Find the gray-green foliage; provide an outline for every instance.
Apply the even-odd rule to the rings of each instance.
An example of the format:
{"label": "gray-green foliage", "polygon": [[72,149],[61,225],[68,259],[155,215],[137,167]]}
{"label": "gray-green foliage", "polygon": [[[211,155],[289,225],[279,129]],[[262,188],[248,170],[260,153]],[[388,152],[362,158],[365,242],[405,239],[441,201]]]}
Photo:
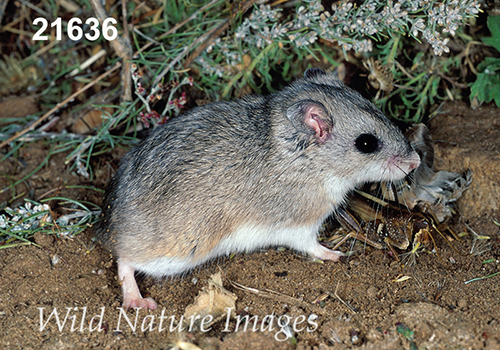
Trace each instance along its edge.
{"label": "gray-green foliage", "polygon": [[[396,89],[375,102],[394,118],[418,123],[423,117],[429,105],[450,95],[439,96],[438,88],[442,83],[442,76],[458,65],[454,57],[445,56],[450,52],[448,44],[464,24],[479,12],[478,0],[448,0],[440,2],[421,0],[402,1],[368,0],[358,7],[351,2],[342,2],[334,4],[331,9],[325,9],[319,0],[306,0],[286,15],[283,8],[266,5],[256,6],[251,14],[243,19],[234,31],[216,39],[196,60],[203,72],[202,81],[213,81],[213,75],[230,83],[224,86],[222,95],[227,97],[232,87],[237,87],[239,82],[251,85],[255,90],[259,89],[249,71],[256,70],[267,87],[271,86],[270,77],[265,72],[278,63],[289,69],[287,61],[299,61],[309,54],[319,60],[324,58],[334,65],[340,64],[332,57],[333,51],[324,43],[334,43],[347,57],[350,50],[366,58],[374,57],[383,64],[394,78]],[[414,59],[404,56],[419,42],[429,43],[430,50],[422,46],[420,53],[413,51]]]}
{"label": "gray-green foliage", "polygon": [[[35,233],[39,232],[61,236],[71,237],[81,232],[86,228],[96,222],[101,210],[95,206],[93,210],[89,209],[89,204],[65,198],[49,198],[42,202],[38,202],[31,200],[25,200],[25,204],[13,209],[8,207],[4,209],[5,213],[0,215],[0,249],[25,244],[31,244],[30,240]],[[55,218],[48,203],[52,200],[58,200],[62,204],[71,205],[73,208],[72,212]]]}

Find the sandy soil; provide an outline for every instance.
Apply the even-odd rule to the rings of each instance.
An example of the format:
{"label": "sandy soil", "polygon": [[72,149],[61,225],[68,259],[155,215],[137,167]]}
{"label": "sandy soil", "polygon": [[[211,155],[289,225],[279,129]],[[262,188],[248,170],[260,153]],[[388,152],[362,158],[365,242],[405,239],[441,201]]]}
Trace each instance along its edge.
{"label": "sandy soil", "polygon": [[[355,244],[353,256],[343,263],[319,263],[290,250],[272,249],[215,261],[181,278],[162,280],[139,278],[140,289],[159,303],[159,310],[121,313],[121,289],[116,277],[116,263],[113,257],[92,240],[92,227],[72,240],[43,235],[36,236],[35,241],[44,248],[29,246],[0,250],[0,349],[196,349],[193,344],[203,349],[462,349],[500,349],[500,318],[499,275],[466,284],[465,281],[495,273],[500,268],[499,227],[492,223],[493,218],[500,222],[499,192],[500,188],[500,127],[499,110],[492,107],[482,107],[474,111],[459,103],[445,105],[444,112],[432,121],[431,130],[436,141],[437,166],[442,169],[459,170],[469,167],[476,173],[472,186],[460,202],[460,217],[456,217],[452,226],[457,232],[466,232],[465,222],[477,232],[491,237],[491,249],[480,255],[467,255],[473,243],[470,236],[452,244],[463,256],[452,250],[442,238],[436,237],[441,259],[434,254],[420,254],[416,266],[403,268],[387,251]],[[236,294],[236,315],[257,317],[257,324],[235,331],[236,321],[223,319],[205,332],[169,329],[171,317],[178,321],[212,274],[221,271],[225,288]],[[35,199],[64,184],[89,184],[64,166],[64,154],[53,156],[48,165],[16,190]],[[18,180],[34,169],[47,152],[47,144],[39,141],[20,150],[25,166],[9,160],[0,164],[0,172]],[[103,189],[124,150],[117,150],[114,155],[95,160],[96,178],[91,184]],[[66,190],[65,196],[100,203],[100,194],[81,190]],[[275,324],[272,330],[263,319],[275,315],[293,331],[293,339],[282,340],[290,335]],[[235,288],[232,281],[267,293],[256,294]],[[2,189],[8,186],[8,180],[2,175],[0,183]],[[159,323],[163,314],[166,329],[159,331]],[[4,192],[0,201],[6,200],[13,194]],[[60,318],[60,328],[53,315],[56,310]],[[56,265],[52,258],[56,254],[62,258]],[[352,245],[346,244],[341,249],[347,252]],[[395,280],[403,276],[411,277],[402,281]],[[138,324],[133,328],[136,315]]]}

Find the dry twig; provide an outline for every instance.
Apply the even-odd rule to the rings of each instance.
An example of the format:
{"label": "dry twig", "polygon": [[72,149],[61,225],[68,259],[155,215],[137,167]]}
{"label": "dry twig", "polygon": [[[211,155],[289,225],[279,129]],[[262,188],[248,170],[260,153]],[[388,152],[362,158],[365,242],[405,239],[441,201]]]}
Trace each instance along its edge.
{"label": "dry twig", "polygon": [[333,294],[333,296],[334,296],[343,304],[353,313],[357,313],[356,312],[355,308],[351,306],[348,302],[344,301],[337,293],[337,292],[339,285],[340,281],[338,281],[335,291]]}
{"label": "dry twig", "polygon": [[264,290],[264,291],[253,288],[248,287],[233,281],[229,281],[234,287],[240,290],[256,294],[262,297],[279,301],[284,303],[298,305],[303,305],[308,307],[312,306],[306,302],[290,296],[283,294],[270,290]]}
{"label": "dry twig", "polygon": [[[132,55],[132,51],[129,33],[127,24],[123,23],[124,32],[122,36],[118,36],[115,40],[109,41],[118,56],[122,59],[123,63],[121,75],[121,82],[123,94],[122,95],[122,101],[132,101],[132,87],[130,83],[131,74],[130,73]],[[108,17],[102,4],[99,0],[91,0],[90,2],[99,21],[102,25],[104,21]],[[126,16],[126,10],[125,6],[126,2],[122,0],[122,15],[125,22]]]}

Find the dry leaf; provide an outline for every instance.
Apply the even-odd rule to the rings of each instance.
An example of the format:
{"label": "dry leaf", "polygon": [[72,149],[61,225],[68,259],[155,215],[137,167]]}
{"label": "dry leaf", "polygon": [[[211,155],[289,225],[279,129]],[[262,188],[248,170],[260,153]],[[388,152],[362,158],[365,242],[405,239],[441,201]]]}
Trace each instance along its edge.
{"label": "dry leaf", "polygon": [[206,329],[213,324],[226,317],[229,309],[231,309],[231,314],[234,313],[235,303],[237,297],[234,293],[230,292],[223,287],[220,271],[219,273],[212,275],[208,283],[208,287],[204,287],[199,293],[192,304],[186,307],[184,318],[185,322],[190,323],[192,319],[196,319],[193,324],[199,328],[201,322],[206,316],[211,315],[213,319],[208,323],[203,322],[203,327]]}
{"label": "dry leaf", "polygon": [[89,133],[93,131],[101,125],[102,121],[102,117],[103,113],[108,113],[112,116],[113,109],[109,107],[105,107],[101,109],[93,109],[89,110],[80,118],[74,124],[71,129],[73,133],[80,134],[85,134]]}

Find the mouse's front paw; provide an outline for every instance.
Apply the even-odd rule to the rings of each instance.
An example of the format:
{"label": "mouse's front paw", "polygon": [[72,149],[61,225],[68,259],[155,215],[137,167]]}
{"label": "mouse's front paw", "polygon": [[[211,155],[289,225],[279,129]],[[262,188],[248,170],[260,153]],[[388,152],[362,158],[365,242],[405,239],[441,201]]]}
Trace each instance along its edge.
{"label": "mouse's front paw", "polygon": [[158,306],[156,302],[151,298],[144,298],[140,297],[142,298],[125,298],[122,305],[122,308],[126,310],[133,308],[145,308],[150,310],[154,310],[158,308]]}

